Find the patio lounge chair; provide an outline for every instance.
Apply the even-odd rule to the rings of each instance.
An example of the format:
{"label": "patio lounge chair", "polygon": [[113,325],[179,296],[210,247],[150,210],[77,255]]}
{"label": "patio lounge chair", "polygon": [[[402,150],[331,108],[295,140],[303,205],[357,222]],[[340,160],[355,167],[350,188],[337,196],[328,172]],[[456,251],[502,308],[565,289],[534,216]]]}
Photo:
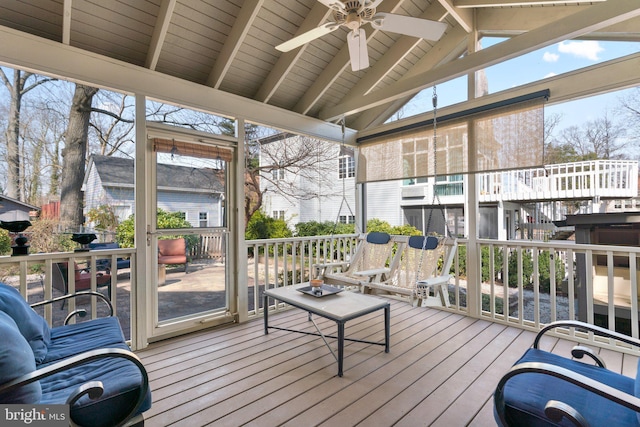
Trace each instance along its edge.
{"label": "patio lounge chair", "polygon": [[448,285],[451,277],[449,273],[457,248],[457,243],[456,239],[446,237],[422,236],[398,236],[398,240],[403,239],[405,243],[402,247],[400,258],[396,265],[389,274],[387,280],[379,281],[362,281],[361,284],[363,292],[384,292],[397,295],[409,296],[411,303],[419,306],[424,305],[436,305],[449,306]]}
{"label": "patio lounge chair", "polygon": [[391,269],[393,262],[393,248],[394,242],[388,233],[376,232],[372,232],[365,235],[360,235],[358,246],[350,262],[339,262],[313,265],[317,277],[323,279],[326,284],[345,286],[359,286],[363,279],[367,277],[371,280],[384,280]]}
{"label": "patio lounge chair", "polygon": [[176,239],[166,239],[158,240],[158,264],[161,265],[163,264],[168,265],[184,264],[185,268],[185,273],[187,273],[188,261],[187,255],[186,240],[183,238],[178,238]]}
{"label": "patio lounge chair", "polygon": [[640,377],[630,378],[607,369],[595,352],[583,346],[574,347],[571,353],[573,357],[579,359],[586,355],[590,357],[595,364],[587,363],[548,352],[538,348],[540,339],[547,331],[560,327],[574,327],[633,346],[636,350],[640,348],[640,340],[592,325],[576,321],[560,321],[549,324],[539,332],[533,344],[500,381],[494,394],[494,416],[499,426],[520,426],[525,425],[548,426],[640,426]]}

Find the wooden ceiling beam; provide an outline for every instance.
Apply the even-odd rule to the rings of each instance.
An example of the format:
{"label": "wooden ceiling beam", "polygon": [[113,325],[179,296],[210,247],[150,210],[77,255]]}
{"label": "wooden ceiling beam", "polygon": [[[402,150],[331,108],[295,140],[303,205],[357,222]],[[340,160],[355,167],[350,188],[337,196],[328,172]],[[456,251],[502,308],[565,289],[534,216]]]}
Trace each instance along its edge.
{"label": "wooden ceiling beam", "polygon": [[245,0],[229,34],[226,39],[222,48],[208,77],[207,85],[217,89],[219,88],[234,59],[246,37],[265,0]]}
{"label": "wooden ceiling beam", "polygon": [[160,9],[156,21],[145,63],[145,67],[151,70],[155,70],[169,26],[177,0],[163,0],[160,6]]}
{"label": "wooden ceiling beam", "polygon": [[[282,53],[264,81],[260,87],[254,98],[258,101],[267,103],[278,89],[305,50],[307,46],[306,45],[289,52]],[[323,4],[317,1],[293,37],[300,35],[317,27],[323,23],[331,14],[331,10]]]}

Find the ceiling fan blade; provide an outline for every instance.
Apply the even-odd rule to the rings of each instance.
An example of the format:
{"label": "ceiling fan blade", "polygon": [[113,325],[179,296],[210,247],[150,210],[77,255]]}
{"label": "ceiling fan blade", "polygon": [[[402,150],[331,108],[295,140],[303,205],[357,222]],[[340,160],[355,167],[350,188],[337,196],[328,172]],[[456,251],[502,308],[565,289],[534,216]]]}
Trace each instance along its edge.
{"label": "ceiling fan blade", "polygon": [[329,22],[322,25],[304,33],[289,40],[275,47],[278,51],[287,52],[299,47],[309,42],[321,37],[334,31],[339,27],[339,24],[333,22]]}
{"label": "ceiling fan blade", "polygon": [[364,29],[361,28],[357,31],[349,31],[347,38],[348,46],[352,71],[357,71],[369,67],[369,61],[366,38],[366,34]]}
{"label": "ceiling fan blade", "polygon": [[375,28],[380,30],[393,32],[405,35],[436,41],[440,39],[444,33],[448,25],[442,22],[428,20],[401,15],[386,13],[378,13],[371,19],[371,25]]}

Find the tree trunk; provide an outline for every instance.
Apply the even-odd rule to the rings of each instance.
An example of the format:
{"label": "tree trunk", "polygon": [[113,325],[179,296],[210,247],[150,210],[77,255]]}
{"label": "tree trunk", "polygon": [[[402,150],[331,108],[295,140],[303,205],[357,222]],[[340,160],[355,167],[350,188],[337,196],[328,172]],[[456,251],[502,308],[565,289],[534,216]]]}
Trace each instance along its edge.
{"label": "tree trunk", "polygon": [[81,188],[84,177],[89,123],[92,100],[98,89],[82,85],[76,84],[69,115],[69,122],[66,134],[65,146],[62,152],[63,160],[63,165],[61,179],[61,192],[60,215],[61,222],[73,231],[83,224],[83,200]]}
{"label": "tree trunk", "polygon": [[10,197],[19,200],[23,200],[21,193],[19,144],[20,112],[21,108],[22,92],[24,84],[32,73],[23,73],[19,70],[14,70],[13,77],[13,84],[6,87],[10,90],[11,100],[9,110],[7,132],[7,183],[6,194]]}

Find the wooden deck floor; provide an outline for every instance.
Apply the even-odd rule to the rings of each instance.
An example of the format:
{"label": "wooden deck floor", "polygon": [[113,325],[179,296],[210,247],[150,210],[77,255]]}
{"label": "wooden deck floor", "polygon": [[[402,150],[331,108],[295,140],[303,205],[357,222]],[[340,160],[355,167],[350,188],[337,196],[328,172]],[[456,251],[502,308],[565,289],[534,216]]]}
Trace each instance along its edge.
{"label": "wooden deck floor", "polygon": [[[153,397],[153,408],[146,413],[146,426],[184,425],[193,426],[332,426],[493,426],[492,394],[499,378],[533,342],[534,333],[434,309],[414,308],[405,302],[392,301],[391,352],[386,354],[382,346],[346,342],[343,378],[337,377],[337,362],[319,337],[275,330],[264,336],[262,320],[192,334],[153,344],[139,354],[150,374]],[[370,340],[383,340],[383,317],[380,311],[347,323],[345,336]],[[299,309],[270,315],[270,325],[313,331],[313,325]],[[611,352],[606,357],[609,367],[634,377],[637,359]],[[544,341],[544,347],[566,350],[572,345],[567,341],[549,338]],[[317,318],[325,333],[335,333],[335,323]]]}

